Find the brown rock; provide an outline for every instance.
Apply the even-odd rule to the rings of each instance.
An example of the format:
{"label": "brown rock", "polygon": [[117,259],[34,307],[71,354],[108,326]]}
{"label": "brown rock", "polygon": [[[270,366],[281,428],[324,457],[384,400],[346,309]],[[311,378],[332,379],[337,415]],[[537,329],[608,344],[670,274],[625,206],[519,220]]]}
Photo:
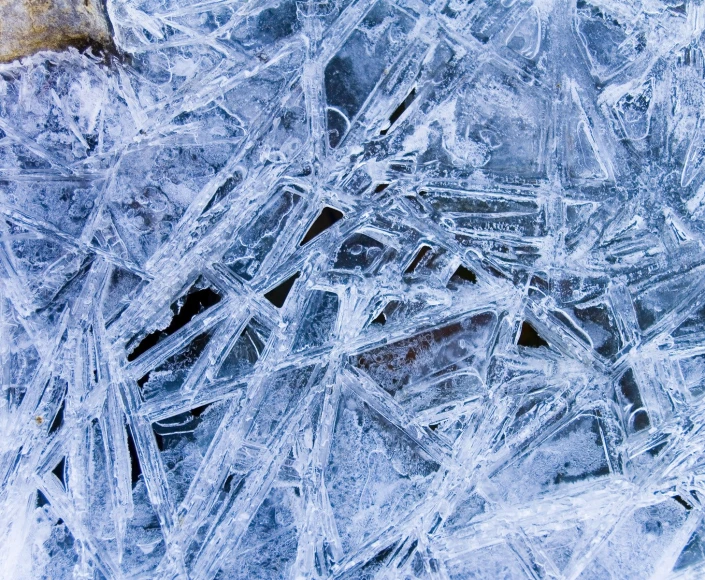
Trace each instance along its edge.
{"label": "brown rock", "polygon": [[102,4],[102,0],[0,0],[0,62],[8,62],[44,50],[61,50],[71,46],[81,48],[93,44],[105,47],[111,46],[112,42],[109,25]]}

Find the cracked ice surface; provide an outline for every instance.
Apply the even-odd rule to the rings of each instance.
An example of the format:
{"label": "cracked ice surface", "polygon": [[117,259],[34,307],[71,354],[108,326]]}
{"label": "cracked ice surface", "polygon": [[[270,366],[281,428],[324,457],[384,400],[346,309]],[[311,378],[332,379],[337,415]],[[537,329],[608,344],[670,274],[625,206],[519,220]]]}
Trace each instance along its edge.
{"label": "cracked ice surface", "polygon": [[0,540],[3,578],[302,579],[702,578],[705,573],[705,430],[705,63],[700,46],[705,10],[695,1],[445,0],[231,1],[113,0],[106,3],[121,56],[100,58],[78,52],[46,53],[0,68],[0,349],[2,380],[0,459]]}

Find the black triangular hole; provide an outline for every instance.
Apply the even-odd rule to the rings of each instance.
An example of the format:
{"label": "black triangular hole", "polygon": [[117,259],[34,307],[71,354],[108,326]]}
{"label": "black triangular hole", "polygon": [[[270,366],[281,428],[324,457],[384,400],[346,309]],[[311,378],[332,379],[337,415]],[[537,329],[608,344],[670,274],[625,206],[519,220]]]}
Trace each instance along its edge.
{"label": "black triangular hole", "polygon": [[549,345],[538,333],[534,327],[525,320],[522,324],[521,331],[518,342],[518,345],[533,348],[538,348],[544,346],[548,347]]}
{"label": "black triangular hole", "polygon": [[167,337],[173,334],[188,323],[197,315],[215,305],[221,300],[221,296],[209,287],[198,289],[195,283],[189,292],[170,307],[174,315],[168,327],[162,330],[158,330],[146,336],[127,356],[127,361],[132,361]]}
{"label": "black triangular hole", "polygon": [[425,245],[421,247],[416,256],[409,266],[405,271],[406,274],[411,273],[415,270],[421,261],[431,249],[429,246]]}
{"label": "black triangular hole", "polygon": [[65,473],[65,465],[66,463],[65,458],[62,458],[60,462],[56,465],[52,472],[60,481],[64,490],[66,490]]}
{"label": "black triangular hole", "polygon": [[380,132],[381,135],[386,135],[389,130],[392,126],[401,116],[414,100],[416,95],[416,90],[417,89],[413,88],[404,100],[392,113],[389,118],[389,126],[385,129]]}
{"label": "black triangular hole", "polygon": [[469,282],[473,284],[477,284],[477,278],[474,272],[470,270],[462,265],[460,265],[456,270],[452,277],[450,281],[456,283]]}
{"label": "black triangular hole", "polygon": [[300,277],[300,273],[298,272],[265,294],[264,297],[276,307],[281,308],[286,300],[296,279]]}
{"label": "black triangular hole", "polygon": [[230,474],[225,481],[222,487],[222,491],[227,494],[230,494],[232,491],[233,496],[237,495],[244,485],[245,479],[246,478],[242,477],[235,483],[235,474]]}
{"label": "black triangular hole", "polygon": [[235,474],[230,474],[226,479],[222,487],[224,493],[229,493],[231,490],[232,484]]}
{"label": "black triangular hole", "polygon": [[48,500],[44,494],[39,490],[37,490],[36,507],[40,508],[46,505],[50,505]]}
{"label": "black triangular hole", "polygon": [[211,404],[207,404],[191,409],[190,413],[195,417],[197,418],[201,416],[210,405]]}
{"label": "black triangular hole", "polygon": [[126,425],[127,440],[131,464],[131,479],[133,488],[138,481],[142,473],[136,447],[130,427]]}
{"label": "black triangular hole", "polygon": [[374,193],[380,193],[382,192],[389,187],[390,184],[388,183],[379,183],[374,190]]}
{"label": "black triangular hole", "polygon": [[344,217],[344,214],[337,209],[326,206],[323,209],[311,226],[300,243],[301,247],[316,237]]}
{"label": "black triangular hole", "polygon": [[143,389],[145,384],[148,382],[151,374],[151,371],[150,371],[136,381],[139,388]]}
{"label": "black triangular hole", "polygon": [[385,325],[386,323],[386,317],[384,313],[385,312],[380,312],[380,314],[373,320],[372,320],[371,324],[380,325]]}
{"label": "black triangular hole", "polygon": [[49,431],[49,435],[50,435],[57,431],[63,425],[63,421],[65,404],[65,400],[62,402],[52,423]]}

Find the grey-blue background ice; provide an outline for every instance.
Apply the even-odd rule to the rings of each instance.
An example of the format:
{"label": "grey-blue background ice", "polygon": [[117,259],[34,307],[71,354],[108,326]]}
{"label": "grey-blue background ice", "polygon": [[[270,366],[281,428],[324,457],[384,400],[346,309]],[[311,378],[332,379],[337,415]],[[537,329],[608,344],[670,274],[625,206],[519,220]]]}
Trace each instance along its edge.
{"label": "grey-blue background ice", "polygon": [[120,54],[101,58],[87,52],[43,53],[0,68],[0,577],[10,579],[434,579],[659,579],[705,577],[705,143],[704,8],[695,1],[623,0],[410,0],[266,1],[108,0],[107,7]]}

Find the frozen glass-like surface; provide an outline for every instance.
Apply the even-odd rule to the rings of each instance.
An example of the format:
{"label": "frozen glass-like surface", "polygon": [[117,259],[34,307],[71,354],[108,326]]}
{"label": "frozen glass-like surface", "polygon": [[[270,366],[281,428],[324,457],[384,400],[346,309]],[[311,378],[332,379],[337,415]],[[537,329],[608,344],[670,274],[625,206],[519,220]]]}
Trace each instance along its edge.
{"label": "frozen glass-like surface", "polygon": [[696,1],[390,0],[271,1],[107,0],[118,54],[100,57],[88,52],[44,53],[0,67],[0,577],[11,579],[355,580],[644,579],[705,578],[705,191],[705,60],[701,48],[705,11]]}

